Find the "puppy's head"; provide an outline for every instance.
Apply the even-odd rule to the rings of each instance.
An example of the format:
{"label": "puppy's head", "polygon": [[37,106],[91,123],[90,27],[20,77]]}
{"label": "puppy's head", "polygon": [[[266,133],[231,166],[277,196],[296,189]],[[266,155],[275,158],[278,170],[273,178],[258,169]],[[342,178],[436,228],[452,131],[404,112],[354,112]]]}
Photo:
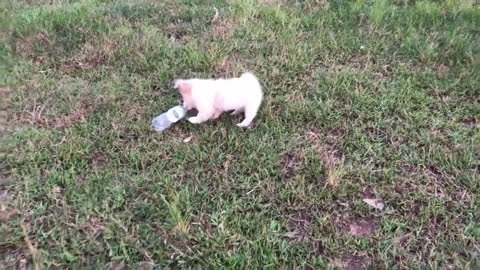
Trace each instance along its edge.
{"label": "puppy's head", "polygon": [[174,87],[179,89],[179,91],[182,96],[183,102],[183,106],[188,110],[193,109],[195,106],[194,101],[192,95],[192,83],[186,80],[176,80],[175,85]]}

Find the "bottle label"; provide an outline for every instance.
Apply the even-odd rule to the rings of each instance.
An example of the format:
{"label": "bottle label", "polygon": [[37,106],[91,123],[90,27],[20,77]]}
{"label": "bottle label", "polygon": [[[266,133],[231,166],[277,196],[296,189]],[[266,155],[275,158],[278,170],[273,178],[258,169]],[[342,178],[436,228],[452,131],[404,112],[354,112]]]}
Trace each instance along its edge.
{"label": "bottle label", "polygon": [[171,123],[176,122],[185,116],[185,111],[182,107],[178,106],[171,109],[167,112],[167,118]]}

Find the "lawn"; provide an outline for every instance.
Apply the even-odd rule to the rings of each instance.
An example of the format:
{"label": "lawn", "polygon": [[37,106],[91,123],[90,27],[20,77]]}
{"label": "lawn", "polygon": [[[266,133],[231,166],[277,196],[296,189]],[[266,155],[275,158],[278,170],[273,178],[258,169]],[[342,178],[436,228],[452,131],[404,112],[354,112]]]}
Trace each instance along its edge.
{"label": "lawn", "polygon": [[[88,269],[225,268],[405,269],[410,268],[457,269],[480,268],[480,7],[478,2],[465,0],[359,0],[355,1],[311,0],[298,1],[266,0],[65,1],[29,0],[0,3],[1,40],[0,189],[0,268]],[[160,134],[149,127],[152,118],[179,103],[180,95],[172,88],[176,78],[237,76],[246,70],[257,74],[266,95],[256,120],[248,130],[236,127],[241,117],[226,115],[199,126],[183,120]]]}

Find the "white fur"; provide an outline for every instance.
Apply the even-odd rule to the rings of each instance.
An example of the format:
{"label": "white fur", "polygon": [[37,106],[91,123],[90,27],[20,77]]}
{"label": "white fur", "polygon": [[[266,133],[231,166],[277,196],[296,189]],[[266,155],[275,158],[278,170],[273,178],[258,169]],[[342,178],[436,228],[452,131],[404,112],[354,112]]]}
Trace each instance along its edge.
{"label": "white fur", "polygon": [[245,127],[249,126],[256,115],[263,99],[263,93],[260,85],[256,77],[250,73],[245,73],[238,78],[226,79],[201,79],[179,80],[175,81],[175,87],[181,89],[183,85],[190,89],[187,94],[182,93],[184,100],[184,106],[188,109],[196,108],[199,112],[197,116],[188,119],[191,123],[198,124],[206,121],[210,119],[217,119],[223,112],[233,110],[233,114],[244,113],[245,119],[240,123],[236,125],[240,127]]}

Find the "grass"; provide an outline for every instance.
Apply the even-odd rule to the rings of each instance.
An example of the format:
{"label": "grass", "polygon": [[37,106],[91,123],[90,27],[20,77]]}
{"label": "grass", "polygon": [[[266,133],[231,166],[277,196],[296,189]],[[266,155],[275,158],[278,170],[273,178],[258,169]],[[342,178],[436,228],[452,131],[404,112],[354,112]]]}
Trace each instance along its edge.
{"label": "grass", "polygon": [[[480,81],[479,48],[480,8],[474,1],[312,1],[172,1],[44,1],[12,1],[2,4],[2,135],[2,147],[0,195],[0,263],[11,270],[18,267],[112,269],[166,267],[255,268],[299,267],[304,268],[479,268],[480,247],[480,148]],[[237,129],[238,117],[222,116],[219,120],[198,126],[182,121],[163,133],[156,133],[149,127],[150,119],[179,102],[179,95],[171,88],[175,78],[237,76],[248,69],[258,75],[265,90],[265,101],[252,129]],[[385,208],[381,211],[363,202],[365,198],[383,201]],[[220,17],[212,22],[215,6]]]}

